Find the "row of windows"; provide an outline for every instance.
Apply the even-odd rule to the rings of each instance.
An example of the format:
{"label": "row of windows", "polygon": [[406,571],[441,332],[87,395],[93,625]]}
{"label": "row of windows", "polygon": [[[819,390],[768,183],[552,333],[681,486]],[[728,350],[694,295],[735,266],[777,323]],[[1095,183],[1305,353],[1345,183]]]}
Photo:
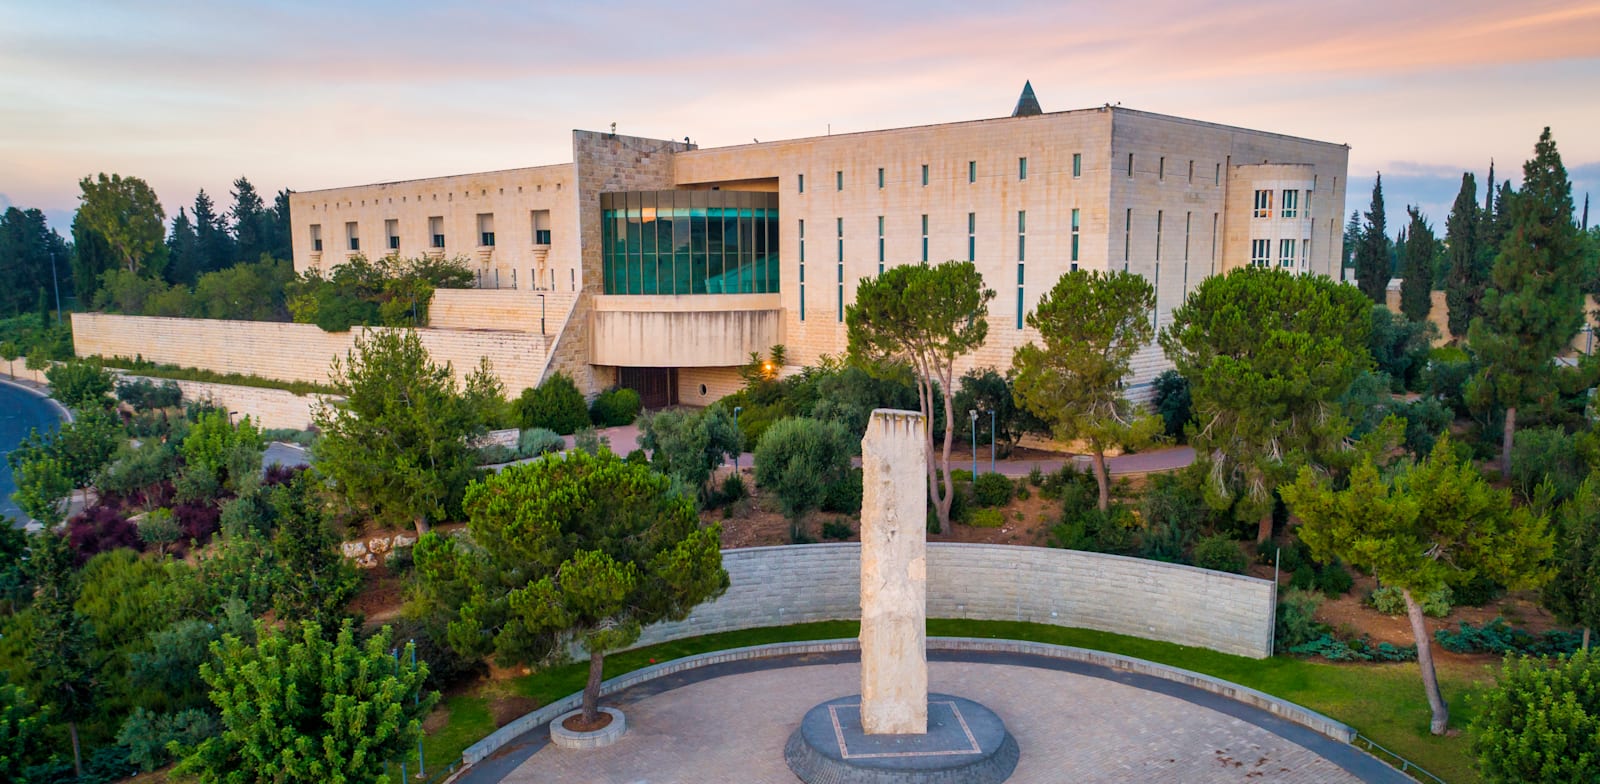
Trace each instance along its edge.
{"label": "row of windows", "polygon": [[[530,213],[529,225],[531,242],[538,247],[551,244],[550,210],[535,210]],[[477,247],[492,247],[496,246],[495,216],[492,212],[476,215],[477,237]],[[442,249],[447,246],[443,215],[428,217],[428,244],[431,249]],[[396,251],[402,250],[399,219],[385,219],[384,226],[387,250]],[[361,250],[358,222],[345,222],[345,244],[348,251],[356,252]],[[324,249],[320,224],[310,224],[309,237],[312,252],[320,252]]]}
{"label": "row of windows", "polygon": [[[1018,157],[1017,162],[1017,179],[1023,181],[1028,179],[1029,169],[1027,157]],[[978,176],[978,162],[972,159],[967,166],[967,182],[976,184]],[[1082,176],[1082,155],[1074,153],[1072,161],[1072,177],[1077,178]],[[922,186],[929,186],[931,177],[929,164],[922,164],[920,168],[920,182]],[[884,189],[887,184],[886,168],[878,167],[876,171],[877,189]],[[835,191],[843,191],[845,183],[845,171],[835,170]],[[806,189],[805,175],[801,173],[796,175],[797,191],[803,194]]]}
{"label": "row of windows", "polygon": [[[1254,194],[1253,218],[1272,218],[1274,213],[1273,206],[1275,191],[1271,189],[1257,189]],[[1296,189],[1286,189],[1281,191],[1281,199],[1279,214],[1280,218],[1291,219],[1300,217],[1300,191]],[[1313,192],[1308,189],[1305,193],[1305,217],[1311,217],[1311,201]]]}
{"label": "row of windows", "polygon": [[[1135,153],[1129,152],[1126,157],[1126,176],[1130,178],[1135,177]],[[1166,156],[1159,156],[1157,170],[1158,180],[1166,181]],[[1190,159],[1187,163],[1187,173],[1186,180],[1190,185],[1194,182],[1196,168],[1194,159]],[[1222,163],[1214,163],[1213,186],[1220,186],[1220,179]]]}
{"label": "row of windows", "polygon": [[[1291,268],[1298,266],[1303,268],[1309,265],[1312,241],[1308,236],[1302,240],[1290,239],[1282,239],[1278,241],[1278,262],[1280,267]],[[1272,265],[1272,239],[1253,239],[1251,245],[1251,266],[1268,267]]]}
{"label": "row of windows", "polygon": [[776,194],[721,191],[662,191],[601,194],[603,279],[605,294],[706,294],[773,293],[779,292],[778,215]]}

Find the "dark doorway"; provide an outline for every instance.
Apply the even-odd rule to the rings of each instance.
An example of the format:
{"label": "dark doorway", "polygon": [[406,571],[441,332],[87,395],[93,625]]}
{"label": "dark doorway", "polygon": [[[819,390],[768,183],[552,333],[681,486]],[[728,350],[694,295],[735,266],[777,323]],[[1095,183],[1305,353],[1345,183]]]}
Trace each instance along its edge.
{"label": "dark doorway", "polygon": [[634,390],[639,394],[643,407],[650,409],[658,409],[678,404],[677,386],[678,382],[678,370],[674,368],[634,368],[624,367],[619,369],[618,378],[619,386]]}

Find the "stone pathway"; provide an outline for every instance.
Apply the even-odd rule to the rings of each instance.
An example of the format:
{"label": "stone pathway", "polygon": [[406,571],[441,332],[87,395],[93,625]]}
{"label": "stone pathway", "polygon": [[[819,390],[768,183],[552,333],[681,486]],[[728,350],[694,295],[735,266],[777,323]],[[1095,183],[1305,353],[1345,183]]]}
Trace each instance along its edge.
{"label": "stone pathway", "polygon": [[[931,660],[929,688],[978,700],[1001,715],[1022,749],[1022,759],[1010,782],[1017,784],[1141,781],[1327,783],[1409,781],[1404,776],[1355,750],[1297,727],[1288,732],[1270,715],[1219,698],[1218,709],[1157,689],[1077,672],[1011,664]],[[783,761],[782,746],[808,708],[820,702],[859,691],[859,663],[798,664],[794,666],[739,672],[670,688],[623,695],[614,704],[628,712],[629,732],[622,741],[606,749],[577,752],[545,745],[512,769],[487,763],[461,777],[461,784],[570,782],[794,784],[796,780]],[[1287,736],[1292,736],[1346,758],[1360,777]]]}

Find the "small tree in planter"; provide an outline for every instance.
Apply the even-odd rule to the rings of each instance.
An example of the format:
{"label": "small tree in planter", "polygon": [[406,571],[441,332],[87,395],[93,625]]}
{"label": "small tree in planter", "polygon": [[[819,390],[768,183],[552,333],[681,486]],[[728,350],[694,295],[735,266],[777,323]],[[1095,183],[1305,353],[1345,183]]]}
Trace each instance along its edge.
{"label": "small tree in planter", "polygon": [[412,611],[448,618],[447,644],[463,656],[480,657],[493,653],[501,662],[540,666],[562,661],[571,642],[582,642],[590,657],[589,677],[583,694],[583,721],[591,725],[599,718],[598,699],[605,653],[632,645],[644,627],[661,620],[685,618],[693,607],[722,593],[729,581],[721,565],[719,525],[701,526],[690,498],[673,492],[671,479],[606,452],[594,455],[576,449],[565,455],[513,466],[468,487],[469,539],[448,538],[431,532],[421,537],[414,550],[417,585]]}

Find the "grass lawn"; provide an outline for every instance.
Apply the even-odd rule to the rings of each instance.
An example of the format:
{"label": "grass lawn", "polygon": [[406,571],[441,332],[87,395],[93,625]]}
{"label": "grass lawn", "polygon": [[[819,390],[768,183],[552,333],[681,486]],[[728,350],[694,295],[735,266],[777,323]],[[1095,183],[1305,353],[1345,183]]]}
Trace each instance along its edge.
{"label": "grass lawn", "polygon": [[[1353,726],[1364,735],[1451,783],[1479,781],[1473,768],[1466,734],[1437,738],[1428,733],[1429,713],[1416,664],[1332,664],[1285,657],[1257,660],[1202,649],[1108,633],[1030,623],[933,619],[928,622],[929,635],[1026,640],[1112,652],[1196,671],[1263,691],[1312,709]],[[856,637],[860,627],[852,621],[763,628],[685,639],[607,656],[605,674],[608,679],[659,662],[706,652],[768,643]],[[449,764],[459,761],[461,751],[494,730],[488,695],[476,693],[449,698],[444,705],[451,713],[443,730],[430,734],[425,743],[431,781],[441,780]],[[1464,729],[1473,714],[1465,695],[1493,684],[1492,666],[1448,661],[1438,663],[1441,686],[1452,710],[1451,727]],[[510,691],[543,705],[583,689],[588,663],[578,662],[520,677],[506,684]]]}

